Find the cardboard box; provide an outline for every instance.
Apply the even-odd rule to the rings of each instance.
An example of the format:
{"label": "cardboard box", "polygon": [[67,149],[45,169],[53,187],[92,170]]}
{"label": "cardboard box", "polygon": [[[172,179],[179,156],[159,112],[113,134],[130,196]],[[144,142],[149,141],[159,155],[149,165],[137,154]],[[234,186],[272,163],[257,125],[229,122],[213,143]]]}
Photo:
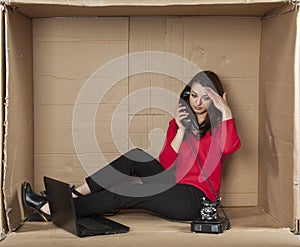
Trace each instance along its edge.
{"label": "cardboard box", "polygon": [[[299,180],[298,147],[299,93],[297,31],[298,5],[291,1],[258,0],[254,1],[198,1],[194,0],[144,1],[57,1],[9,0],[3,2],[1,16],[1,91],[2,109],[1,120],[4,124],[1,134],[3,144],[2,165],[1,227],[4,232],[16,230],[24,218],[20,195],[21,182],[26,181],[33,183],[36,191],[43,190],[42,178],[45,174],[73,184],[80,184],[85,176],[106,163],[96,163],[100,151],[94,148],[90,139],[94,134],[93,129],[87,131],[86,126],[78,126],[85,149],[82,154],[88,163],[83,167],[77,155],[72,135],[73,113],[78,96],[85,84],[100,67],[116,59],[136,52],[157,51],[172,54],[185,58],[203,69],[211,69],[220,76],[227,91],[242,142],[242,149],[227,160],[223,170],[222,195],[225,206],[243,207],[248,206],[259,206],[287,227],[295,230],[299,216]],[[179,79],[153,73],[129,74],[136,64],[129,63],[125,70],[130,76],[115,83],[119,70],[115,76],[98,78],[103,84],[99,84],[99,92],[108,85],[113,85],[99,102],[91,97],[84,104],[98,107],[95,119],[96,138],[105,161],[109,162],[124,151],[136,146],[147,150],[156,156],[161,148],[165,131],[172,114],[164,109],[153,107],[165,95],[156,90],[157,86],[177,96],[184,86]],[[186,68],[180,68],[179,78],[188,79]],[[176,100],[164,101],[164,107],[176,106]],[[114,120],[114,112],[118,112],[118,118]],[[117,135],[123,136],[115,143]],[[136,109],[139,104],[146,107]]]}

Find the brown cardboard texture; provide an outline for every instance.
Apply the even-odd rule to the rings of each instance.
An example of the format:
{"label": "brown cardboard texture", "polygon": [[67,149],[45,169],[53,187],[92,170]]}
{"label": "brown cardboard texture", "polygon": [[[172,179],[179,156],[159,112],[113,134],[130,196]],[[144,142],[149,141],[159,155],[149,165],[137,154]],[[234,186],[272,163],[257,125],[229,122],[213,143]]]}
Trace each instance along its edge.
{"label": "brown cardboard texture", "polygon": [[[281,228],[297,229],[295,222],[299,217],[298,148],[297,124],[295,120],[298,114],[296,86],[298,79],[295,67],[297,63],[296,42],[298,9],[289,1],[195,1],[100,1],[46,1],[6,1],[1,20],[2,63],[1,94],[3,104],[2,115],[3,161],[1,182],[2,193],[0,201],[1,219],[0,224],[3,232],[16,230],[24,220],[20,189],[23,181],[31,182],[36,192],[43,190],[43,176],[49,176],[76,185],[81,184],[87,176],[133,147],[139,147],[157,157],[164,141],[164,134],[173,115],[184,80],[190,79],[191,71],[185,66],[176,68],[177,78],[164,74],[149,72],[131,74],[141,65],[125,59],[125,66],[111,68],[102,74],[96,73],[104,66],[136,53],[153,51],[171,54],[184,58],[201,68],[215,71],[221,77],[237,126],[242,144],[241,149],[227,159],[223,167],[221,194],[234,224],[230,232],[243,234],[243,229],[252,229],[247,239],[261,238],[261,229],[275,230]],[[124,236],[124,241],[129,241],[136,234],[147,240],[151,234],[158,236],[160,232],[172,234],[159,243],[168,243],[173,232],[181,236],[183,242],[196,241],[197,237],[187,234],[188,226],[168,223],[140,214],[130,216],[127,222],[133,226],[129,237]],[[86,109],[76,126],[82,148],[79,153],[74,136],[74,110],[77,106],[79,96],[91,78],[98,81],[98,87],[79,104]],[[296,238],[289,239],[288,232],[281,232],[283,239],[292,246],[296,246]],[[25,235],[27,227],[37,229],[39,225],[26,223],[20,230],[20,234]],[[148,219],[158,228],[141,231]],[[91,128],[87,120],[91,115],[91,109],[96,109],[93,118],[95,129]],[[58,230],[53,236],[65,238],[75,239]],[[46,224],[51,229],[42,236],[44,240],[55,231],[51,224]],[[230,235],[227,244],[235,242],[241,244],[234,235]],[[220,242],[220,238],[207,238],[207,244]],[[173,66],[173,59],[164,61],[164,67]],[[281,240],[271,246],[283,246]],[[116,216],[126,222],[126,216]],[[98,146],[92,142],[94,135]],[[122,73],[124,78],[116,81]],[[97,96],[104,94],[100,101]],[[99,163],[99,153],[103,158]],[[172,98],[165,95],[177,95]],[[132,243],[139,243],[137,238]],[[5,242],[10,243],[9,237]]]}
{"label": "brown cardboard texture", "polygon": [[61,229],[50,223],[33,222],[24,224],[17,232],[16,234],[12,234],[4,241],[4,245],[8,247],[13,246],[31,246],[35,247],[40,245],[47,246],[66,246],[66,243],[71,246],[115,246],[119,247],[130,246],[142,246],[149,247],[159,244],[163,246],[194,246],[199,245],[207,247],[215,247],[222,246],[226,247],[237,246],[250,247],[254,246],[261,247],[271,246],[280,247],[290,247],[299,246],[299,239],[295,236],[291,234],[287,228],[280,228],[281,224],[269,215],[264,213],[260,209],[251,207],[252,208],[232,208],[228,210],[234,227],[230,230],[220,235],[216,234],[193,234],[190,232],[189,225],[177,222],[172,222],[153,216],[137,212],[125,214],[120,214],[111,218],[128,225],[131,226],[131,231],[126,234],[101,236],[86,238],[79,238]]}
{"label": "brown cardboard texture", "polygon": [[6,37],[7,44],[6,51],[6,101],[4,115],[5,113],[4,158],[5,161],[4,166],[5,171],[4,176],[4,201],[8,225],[14,228],[18,225],[21,216],[20,193],[20,188],[22,181],[26,180],[33,181],[33,92],[32,87],[33,83],[32,72],[32,49],[31,26],[31,20],[19,14],[12,13],[12,15],[6,15],[6,26],[15,26],[14,30],[7,28]]}
{"label": "brown cardboard texture", "polygon": [[[271,214],[275,214],[286,222],[291,221],[293,216],[288,212],[294,212],[294,200],[287,199],[293,194],[294,186],[294,181],[298,178],[293,174],[295,164],[293,159],[294,131],[294,110],[295,98],[289,96],[294,94],[295,81],[294,72],[280,69],[282,63],[288,66],[294,67],[294,57],[295,49],[293,45],[295,30],[296,27],[287,23],[296,22],[296,16],[288,14],[280,18],[276,17],[263,21],[263,26],[260,81],[260,113],[259,148],[260,152],[259,167],[259,201],[263,207],[268,207]],[[284,37],[280,43],[274,41],[280,37]],[[281,202],[287,200],[290,202],[283,205]],[[285,128],[281,127],[284,122]],[[281,61],[279,64],[275,61]]]}
{"label": "brown cardboard texture", "polygon": [[[227,15],[231,16],[235,15],[240,16],[262,16],[266,14],[270,11],[287,5],[292,1],[278,0],[249,0],[245,1],[237,0],[169,0],[159,0],[125,1],[119,0],[113,1],[109,0],[105,1],[87,0],[74,0],[70,1],[66,0],[58,1],[60,0],[42,0],[38,1],[26,0],[7,0],[6,3],[11,6],[17,9],[27,16],[36,18],[41,17],[72,16],[134,16],[157,15],[207,15],[211,16],[222,15]],[[145,13],[145,6],[147,10]]]}

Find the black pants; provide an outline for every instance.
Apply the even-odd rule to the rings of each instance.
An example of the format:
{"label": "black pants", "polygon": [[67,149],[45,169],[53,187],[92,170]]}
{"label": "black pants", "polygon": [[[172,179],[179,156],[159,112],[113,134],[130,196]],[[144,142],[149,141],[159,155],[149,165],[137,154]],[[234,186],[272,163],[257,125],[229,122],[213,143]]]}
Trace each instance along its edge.
{"label": "black pants", "polygon": [[[201,207],[200,200],[204,195],[202,191],[190,185],[176,184],[174,175],[170,172],[166,171],[158,161],[145,152],[139,149],[133,149],[112,162],[107,166],[101,169],[86,179],[86,181],[92,193],[88,195],[78,197],[74,200],[77,213],[79,217],[95,214],[104,214],[111,211],[119,209],[134,208],[144,209],[167,218],[178,220],[192,220],[197,218]],[[140,178],[141,183],[134,182],[127,176]]]}

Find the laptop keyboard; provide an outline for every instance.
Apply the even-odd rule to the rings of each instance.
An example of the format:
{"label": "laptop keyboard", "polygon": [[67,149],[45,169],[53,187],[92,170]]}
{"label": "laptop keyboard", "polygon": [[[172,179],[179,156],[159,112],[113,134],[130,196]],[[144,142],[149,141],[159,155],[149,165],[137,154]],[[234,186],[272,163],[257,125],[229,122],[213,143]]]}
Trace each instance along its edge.
{"label": "laptop keyboard", "polygon": [[78,218],[78,225],[82,226],[87,229],[92,230],[104,230],[111,229],[111,227],[107,226],[102,223],[97,221],[90,218]]}

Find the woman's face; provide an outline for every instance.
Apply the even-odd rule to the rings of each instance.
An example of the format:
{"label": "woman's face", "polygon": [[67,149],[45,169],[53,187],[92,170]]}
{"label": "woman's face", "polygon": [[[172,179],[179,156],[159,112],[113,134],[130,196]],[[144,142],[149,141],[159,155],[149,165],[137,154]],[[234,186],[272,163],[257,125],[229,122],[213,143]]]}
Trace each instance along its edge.
{"label": "woman's face", "polygon": [[201,114],[205,113],[212,103],[212,101],[205,91],[205,87],[204,87],[198,83],[193,83],[191,89],[190,93],[189,102],[191,107],[195,113],[196,114]]}

